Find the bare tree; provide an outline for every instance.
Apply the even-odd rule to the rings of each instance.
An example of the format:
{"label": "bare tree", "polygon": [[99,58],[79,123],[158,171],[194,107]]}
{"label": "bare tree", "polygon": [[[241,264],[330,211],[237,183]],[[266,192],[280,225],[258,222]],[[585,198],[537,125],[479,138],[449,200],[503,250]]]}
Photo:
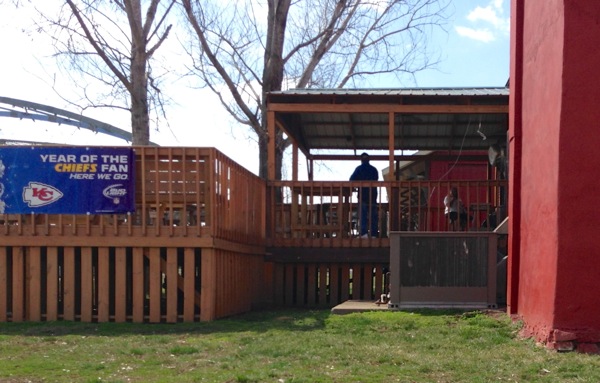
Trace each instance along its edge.
{"label": "bare tree", "polygon": [[[169,35],[171,26],[165,23],[177,0],[65,0],[55,19],[40,10],[38,12],[42,18],[39,24],[40,30],[49,34],[53,41],[57,57],[62,59],[59,64],[74,78],[79,77],[85,80],[75,82],[84,92],[82,99],[72,103],[83,109],[90,107],[105,107],[127,109],[131,114],[131,125],[134,145],[148,145],[150,141],[150,128],[151,112],[163,112],[163,96],[160,91],[160,78],[152,72],[152,57]],[[92,82],[96,87],[92,93],[87,88]],[[144,11],[142,3],[147,7]]]}
{"label": "bare tree", "polygon": [[[193,61],[192,72],[217,95],[228,112],[240,123],[251,128],[258,138],[260,158],[259,176],[267,176],[267,158],[266,93],[290,87],[339,88],[364,84],[370,78],[392,75],[400,82],[407,77],[414,82],[414,74],[437,64],[438,58],[434,57],[427,44],[428,33],[435,28],[444,28],[448,0],[306,0],[293,2],[289,0],[266,0],[266,7],[256,0],[182,0],[183,8],[192,30],[193,39],[187,49]],[[283,152],[289,144],[281,133],[276,138],[276,176],[280,180]]]}

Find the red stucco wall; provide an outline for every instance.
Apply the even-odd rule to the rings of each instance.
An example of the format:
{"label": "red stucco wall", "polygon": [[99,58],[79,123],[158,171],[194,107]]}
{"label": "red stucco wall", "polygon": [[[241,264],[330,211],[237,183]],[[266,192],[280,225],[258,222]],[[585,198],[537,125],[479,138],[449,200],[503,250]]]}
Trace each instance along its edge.
{"label": "red stucco wall", "polygon": [[510,55],[510,75],[509,120],[508,143],[509,166],[508,173],[509,182],[508,205],[508,214],[510,218],[508,222],[508,239],[507,284],[507,312],[512,315],[517,314],[518,310],[519,277],[520,263],[520,245],[521,201],[520,197],[521,183],[522,141],[522,88],[523,56],[522,41],[524,20],[523,19],[523,6],[521,1],[512,1],[511,8],[511,32]]}
{"label": "red stucco wall", "polygon": [[558,275],[555,328],[576,328],[580,339],[600,341],[600,235],[598,221],[600,214],[598,195],[600,188],[600,104],[600,51],[598,47],[600,39],[600,3],[596,0],[566,1],[564,20],[565,27],[563,57],[562,111],[560,120],[558,213],[559,241]]}
{"label": "red stucco wall", "polygon": [[511,59],[511,75],[515,75],[516,98],[510,108],[521,115],[511,117],[511,160],[520,165],[511,194],[513,199],[518,199],[519,214],[515,214],[518,226],[513,222],[511,230],[519,232],[510,245],[519,267],[511,269],[518,274],[518,291],[509,291],[509,302],[518,302],[516,312],[525,322],[526,329],[541,341],[556,342],[555,329],[574,333],[575,342],[600,342],[600,242],[596,223],[600,202],[594,202],[600,166],[600,157],[593,155],[600,142],[600,108],[597,104],[600,94],[600,83],[597,72],[600,67],[600,54],[596,48],[600,33],[600,4],[595,0],[568,1],[562,0],[528,1],[512,0],[512,7],[520,10],[516,17],[522,17],[522,34],[513,33],[512,47],[520,54]]}

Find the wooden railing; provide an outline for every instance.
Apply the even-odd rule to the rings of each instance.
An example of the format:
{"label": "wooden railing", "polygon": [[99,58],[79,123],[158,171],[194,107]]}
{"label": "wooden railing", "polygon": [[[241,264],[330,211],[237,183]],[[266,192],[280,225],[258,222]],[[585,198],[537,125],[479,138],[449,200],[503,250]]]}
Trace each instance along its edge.
{"label": "wooden railing", "polygon": [[136,169],[135,174],[136,208],[133,214],[111,215],[30,214],[20,215],[0,215],[0,236],[83,237],[111,237],[128,238],[147,237],[156,239],[166,237],[176,241],[185,238],[212,237],[235,242],[255,245],[264,243],[265,211],[265,182],[213,148],[136,147]]}
{"label": "wooden railing", "polygon": [[[269,246],[371,246],[376,245],[389,246],[389,242],[380,240],[387,237],[390,231],[449,231],[448,219],[444,214],[444,198],[451,187],[456,187],[468,213],[468,223],[465,231],[492,231],[504,216],[506,201],[506,181],[490,180],[477,181],[393,181],[371,182],[329,181],[279,181],[269,183],[267,192],[269,200],[267,235]],[[361,211],[356,191],[365,187],[376,189],[379,197],[376,204],[372,206],[378,213],[378,233],[367,238],[360,238]]]}

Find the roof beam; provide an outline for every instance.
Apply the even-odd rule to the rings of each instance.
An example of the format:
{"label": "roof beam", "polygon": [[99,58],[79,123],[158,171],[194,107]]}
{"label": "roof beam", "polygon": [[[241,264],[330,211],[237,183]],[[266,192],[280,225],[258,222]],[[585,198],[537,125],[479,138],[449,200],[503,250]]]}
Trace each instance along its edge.
{"label": "roof beam", "polygon": [[[395,161],[416,161],[429,159],[433,159],[441,161],[455,161],[459,154],[451,155],[453,154],[415,154],[413,155],[394,155],[393,157]],[[331,161],[355,161],[360,158],[359,155],[329,154],[312,154],[312,160]],[[488,155],[487,154],[461,154],[460,157],[461,161],[488,161]],[[370,154],[370,161],[387,161],[390,157],[387,155]]]}
{"label": "roof beam", "polygon": [[473,113],[490,114],[503,114],[508,113],[508,105],[398,105],[376,104],[319,104],[313,103],[309,104],[277,103],[272,103],[267,106],[269,111],[277,112],[298,113],[387,113],[391,112],[396,113],[406,113],[455,114],[469,114]]}

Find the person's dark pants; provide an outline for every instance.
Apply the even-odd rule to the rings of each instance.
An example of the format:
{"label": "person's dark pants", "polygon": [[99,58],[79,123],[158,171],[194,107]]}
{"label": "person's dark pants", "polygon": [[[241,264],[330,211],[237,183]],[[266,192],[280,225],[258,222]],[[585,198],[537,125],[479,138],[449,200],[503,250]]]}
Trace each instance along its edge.
{"label": "person's dark pants", "polygon": [[[467,213],[461,213],[460,215],[459,226],[460,224],[460,229],[464,231],[466,229],[468,221],[468,217]],[[452,211],[454,212],[449,212],[448,216],[452,227],[455,228],[455,223],[459,217],[459,213]]]}
{"label": "person's dark pants", "polygon": [[370,226],[370,232],[372,237],[378,237],[378,211],[376,202],[360,202],[360,236],[368,234],[368,229]]}

